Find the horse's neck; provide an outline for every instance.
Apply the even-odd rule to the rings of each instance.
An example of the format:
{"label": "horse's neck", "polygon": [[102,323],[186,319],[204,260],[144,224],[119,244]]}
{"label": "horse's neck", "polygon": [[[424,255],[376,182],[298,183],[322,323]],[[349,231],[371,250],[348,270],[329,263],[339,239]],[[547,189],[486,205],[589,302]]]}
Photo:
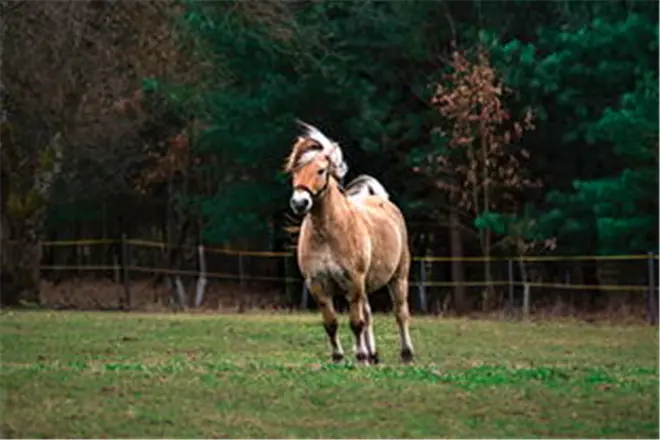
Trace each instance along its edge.
{"label": "horse's neck", "polygon": [[349,213],[348,201],[340,191],[336,184],[331,184],[324,195],[317,201],[309,214],[313,232],[318,238],[324,241],[331,241],[332,238],[344,235],[345,228],[349,228],[352,217]]}

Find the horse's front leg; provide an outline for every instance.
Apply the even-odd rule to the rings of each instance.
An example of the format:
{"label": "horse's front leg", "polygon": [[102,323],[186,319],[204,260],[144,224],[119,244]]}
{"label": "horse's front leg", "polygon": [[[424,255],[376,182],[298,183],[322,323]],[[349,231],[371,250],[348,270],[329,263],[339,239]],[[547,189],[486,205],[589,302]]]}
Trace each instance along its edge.
{"label": "horse's front leg", "polygon": [[317,282],[307,282],[308,286],[311,293],[320,308],[322,315],[324,328],[328,337],[331,349],[331,359],[335,362],[339,362],[343,360],[344,354],[338,335],[338,321],[336,312],[333,305],[332,296],[332,292],[324,289],[322,284]]}
{"label": "horse's front leg", "polygon": [[348,296],[350,307],[349,315],[351,329],[355,337],[355,355],[358,363],[369,363],[369,358],[365,336],[365,330],[366,326],[365,317],[365,313],[366,296],[364,282],[363,278],[352,283],[348,291]]}

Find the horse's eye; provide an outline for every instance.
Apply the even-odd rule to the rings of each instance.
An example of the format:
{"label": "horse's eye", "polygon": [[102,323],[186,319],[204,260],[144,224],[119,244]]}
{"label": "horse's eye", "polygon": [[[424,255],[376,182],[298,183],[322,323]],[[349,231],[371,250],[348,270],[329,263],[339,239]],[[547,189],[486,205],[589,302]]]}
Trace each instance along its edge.
{"label": "horse's eye", "polygon": [[328,170],[325,168],[321,168],[323,169],[319,169],[317,173],[319,174],[317,175],[322,175]]}

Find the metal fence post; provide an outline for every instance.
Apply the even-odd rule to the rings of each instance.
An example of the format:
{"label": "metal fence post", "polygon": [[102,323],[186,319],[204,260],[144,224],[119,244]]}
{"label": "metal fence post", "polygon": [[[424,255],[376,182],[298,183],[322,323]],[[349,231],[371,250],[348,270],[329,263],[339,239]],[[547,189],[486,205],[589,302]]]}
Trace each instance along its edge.
{"label": "metal fence post", "polygon": [[513,264],[513,260],[509,259],[508,260],[508,307],[509,313],[513,313],[514,303],[514,277]]}
{"label": "metal fence post", "polygon": [[122,270],[123,274],[124,294],[124,298],[126,303],[126,307],[129,311],[131,308],[131,295],[130,291],[129,268],[130,263],[129,259],[128,244],[126,234],[122,234]]}
{"label": "metal fence post", "polygon": [[648,291],[647,304],[649,320],[652,325],[658,325],[658,307],[656,295],[655,278],[655,260],[653,252],[648,252]]}
{"label": "metal fence post", "polygon": [[426,278],[425,261],[420,259],[419,264],[420,269],[419,278],[418,291],[420,306],[421,310],[426,314],[428,314],[428,305],[426,287]]}
{"label": "metal fence post", "polygon": [[206,261],[204,247],[201,243],[198,247],[199,269],[198,280],[196,288],[196,293],[194,307],[198,308],[202,305],[204,297],[206,284],[207,284],[206,273]]}

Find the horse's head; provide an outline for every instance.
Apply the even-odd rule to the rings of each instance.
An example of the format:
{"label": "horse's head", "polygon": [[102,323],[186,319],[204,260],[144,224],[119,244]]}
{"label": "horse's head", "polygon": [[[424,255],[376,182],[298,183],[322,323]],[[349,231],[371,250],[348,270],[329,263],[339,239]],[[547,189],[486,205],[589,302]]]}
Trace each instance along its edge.
{"label": "horse's head", "polygon": [[310,211],[315,201],[319,199],[326,191],[330,183],[331,177],[341,181],[347,171],[347,166],[343,159],[343,155],[340,147],[329,139],[314,127],[299,121],[302,126],[306,129],[306,133],[298,138],[288,159],[284,170],[292,174],[293,193],[290,202],[291,209],[300,216]]}

